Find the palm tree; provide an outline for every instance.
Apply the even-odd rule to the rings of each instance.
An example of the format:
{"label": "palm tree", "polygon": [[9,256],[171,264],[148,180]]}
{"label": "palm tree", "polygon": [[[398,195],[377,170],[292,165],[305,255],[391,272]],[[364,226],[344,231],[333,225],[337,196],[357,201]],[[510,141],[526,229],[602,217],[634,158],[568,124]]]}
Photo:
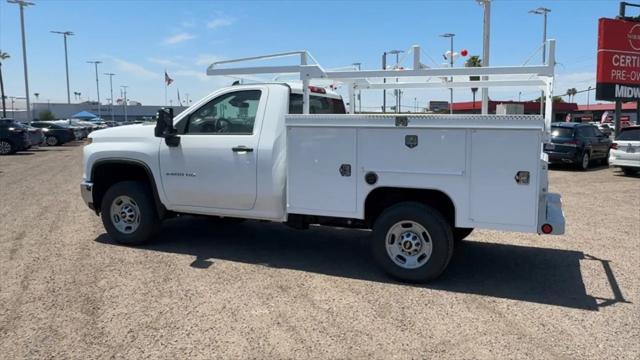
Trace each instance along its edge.
{"label": "palm tree", "polygon": [[5,98],[3,82],[2,71],[2,64],[3,60],[10,58],[10,55],[8,53],[0,51],[0,96],[2,100],[2,117],[6,117],[6,109]]}
{"label": "palm tree", "polygon": [[[465,63],[465,67],[480,67],[482,66],[481,59],[477,55],[475,56],[471,56]],[[471,88],[473,99],[473,104],[472,106],[475,111],[475,99],[478,88]],[[470,76],[470,81],[479,81],[481,77],[477,76]]]}
{"label": "palm tree", "polygon": [[576,88],[571,88],[567,90],[566,95],[570,96],[569,97],[569,102],[572,102],[573,99],[576,94],[578,93]]}

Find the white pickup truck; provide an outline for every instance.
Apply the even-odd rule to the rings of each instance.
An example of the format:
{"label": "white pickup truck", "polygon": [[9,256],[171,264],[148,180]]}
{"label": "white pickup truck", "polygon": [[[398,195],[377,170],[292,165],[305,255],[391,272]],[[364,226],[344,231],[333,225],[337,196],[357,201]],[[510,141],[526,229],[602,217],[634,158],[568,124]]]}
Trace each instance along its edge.
{"label": "white pickup truck", "polygon": [[[90,142],[84,149],[82,196],[89,207],[99,214],[109,235],[116,241],[127,244],[140,244],[153,238],[163,219],[178,214],[195,214],[228,218],[258,219],[284,223],[302,229],[311,224],[372,229],[371,246],[376,260],[388,274],[403,281],[422,282],[436,278],[444,271],[452,255],[455,241],[463,239],[474,227],[545,234],[563,234],[564,220],[559,195],[548,192],[547,163],[542,148],[547,129],[541,116],[346,114],[340,97],[308,84],[308,79],[318,75],[319,65],[307,66],[303,58],[300,71],[304,87],[295,89],[285,84],[257,84],[233,86],[214,92],[174,118],[170,109],[161,109],[156,125],[134,125],[96,131],[90,135]],[[367,82],[350,81],[350,113],[354,110],[354,91],[383,85]],[[270,67],[262,70],[232,69],[240,74],[275,71]],[[435,69],[418,69],[420,76]],[[357,72],[344,72],[353,80]],[[489,86],[491,80],[474,83]],[[395,76],[382,69],[382,76]],[[485,74],[468,68],[476,76]],[[364,72],[369,79],[375,71]]]}

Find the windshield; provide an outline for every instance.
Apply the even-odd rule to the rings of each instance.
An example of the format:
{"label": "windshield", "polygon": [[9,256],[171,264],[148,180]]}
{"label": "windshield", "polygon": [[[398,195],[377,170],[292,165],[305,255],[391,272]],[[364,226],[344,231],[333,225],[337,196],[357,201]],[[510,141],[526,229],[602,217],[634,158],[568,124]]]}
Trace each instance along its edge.
{"label": "windshield", "polygon": [[551,133],[552,137],[557,138],[573,138],[574,133],[574,129],[572,128],[566,127],[552,126],[551,129]]}
{"label": "windshield", "polygon": [[632,128],[634,129],[630,129],[621,131],[621,132],[616,140],[617,140],[640,141],[640,128]]}

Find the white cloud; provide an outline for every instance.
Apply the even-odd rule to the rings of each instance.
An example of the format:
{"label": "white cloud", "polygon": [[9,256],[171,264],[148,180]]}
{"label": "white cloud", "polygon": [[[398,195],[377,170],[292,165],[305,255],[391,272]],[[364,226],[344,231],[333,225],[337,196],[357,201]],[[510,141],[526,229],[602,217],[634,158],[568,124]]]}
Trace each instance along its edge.
{"label": "white cloud", "polygon": [[195,36],[189,33],[181,33],[165,38],[163,41],[164,44],[169,45],[175,44],[189,40],[195,38]]}
{"label": "white cloud", "polygon": [[180,67],[181,65],[171,60],[167,59],[155,58],[151,57],[147,59],[149,62],[154,63],[160,65],[167,66]]}
{"label": "white cloud", "polygon": [[215,29],[232,25],[236,20],[235,18],[222,15],[218,15],[218,16],[211,20],[207,22],[207,28],[211,29]]}
{"label": "white cloud", "polygon": [[199,66],[208,66],[215,62],[223,60],[223,57],[221,57],[216,55],[204,54],[200,54],[202,55],[198,55],[196,59],[195,64]]}
{"label": "white cloud", "polygon": [[160,76],[160,75],[147,69],[140,65],[133,63],[127,61],[119,58],[111,57],[115,63],[118,71],[122,72],[139,77],[148,78],[152,78]]}

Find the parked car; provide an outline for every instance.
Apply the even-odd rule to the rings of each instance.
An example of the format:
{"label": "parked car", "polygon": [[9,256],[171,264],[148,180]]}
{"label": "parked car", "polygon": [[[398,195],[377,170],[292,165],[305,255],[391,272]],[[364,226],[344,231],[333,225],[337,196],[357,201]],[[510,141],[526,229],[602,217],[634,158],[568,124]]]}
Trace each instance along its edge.
{"label": "parked car", "polygon": [[604,163],[608,162],[610,148],[612,141],[595,126],[590,124],[566,122],[552,123],[551,130],[551,143],[545,144],[544,150],[548,155],[549,163],[560,163],[576,165],[580,170],[586,170],[593,161],[598,160]]}
{"label": "parked car", "polygon": [[75,140],[74,130],[64,126],[50,122],[46,121],[33,121],[30,125],[34,127],[42,129],[45,135],[45,143],[50,146],[54,146],[61,145],[68,142]]}
{"label": "parked car", "polygon": [[611,135],[613,132],[613,128],[608,125],[608,124],[605,123],[601,123],[597,125],[599,130],[604,134],[607,136],[611,136]]}
{"label": "parked car", "polygon": [[46,137],[45,139],[44,133],[41,129],[28,125],[24,125],[27,130],[29,134],[30,140],[30,146],[39,146],[45,143]]}
{"label": "parked car", "polygon": [[30,145],[29,134],[27,130],[22,124],[18,123],[12,119],[0,119],[0,155],[7,155],[15,153],[15,152],[27,149]]}
{"label": "parked car", "polygon": [[640,126],[629,126],[631,127],[622,128],[614,143],[612,144],[611,151],[609,158],[609,164],[612,166],[621,168],[624,173],[628,175],[637,174],[640,170]]}

